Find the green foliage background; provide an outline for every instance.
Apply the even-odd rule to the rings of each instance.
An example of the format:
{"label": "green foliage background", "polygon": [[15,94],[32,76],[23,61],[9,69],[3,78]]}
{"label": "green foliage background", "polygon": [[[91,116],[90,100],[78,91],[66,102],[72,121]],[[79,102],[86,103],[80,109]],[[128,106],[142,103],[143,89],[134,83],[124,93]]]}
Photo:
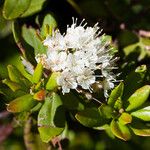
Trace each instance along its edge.
{"label": "green foliage background", "polygon": [[[42,24],[45,15],[49,13],[56,18],[58,27],[63,33],[66,29],[66,25],[72,23],[72,17],[78,17],[79,21],[85,18],[89,25],[94,25],[97,21],[105,34],[111,35],[112,41],[119,51],[116,55],[120,58],[118,62],[119,70],[116,72],[122,72],[118,79],[126,81],[124,89],[124,97],[126,99],[139,88],[147,84],[150,84],[150,0],[27,0],[26,2],[23,0],[12,0],[11,3],[13,3],[12,8],[8,7],[11,0],[1,0],[0,3],[0,80],[1,80],[7,77],[7,64],[13,64],[21,71],[25,73],[23,66],[20,62],[19,56],[20,52],[17,44],[21,42],[26,49],[25,56],[35,65],[35,60],[33,59],[34,53],[34,49],[38,50],[40,49],[45,50],[40,44],[38,40],[33,38],[34,29],[38,29]],[[65,149],[77,150],[75,149],[87,150],[122,149],[128,150],[137,149],[146,150],[150,149],[150,137],[138,137],[133,135],[131,140],[127,142],[124,142],[114,137],[109,130],[103,131],[90,129],[83,126],[68,117],[69,127],[70,131],[68,134],[69,140],[65,139],[61,142]],[[11,128],[6,126],[12,119],[12,114],[7,117],[0,117],[0,149],[5,150],[21,150],[25,149],[23,138],[23,132],[21,126],[12,131],[12,134],[9,135],[9,131]],[[17,95],[10,95],[7,90],[8,96],[0,95],[0,109],[2,113],[6,108],[6,104]],[[141,65],[145,65],[147,67],[147,71],[142,79],[136,74],[134,70]],[[43,149],[45,145],[40,141],[38,135],[36,140],[39,145],[39,150]],[[2,133],[4,126],[8,132],[8,135]],[[19,36],[22,29],[22,37]],[[12,31],[16,34],[13,37]],[[52,26],[55,26],[55,22],[53,22]],[[50,22],[53,18],[49,18]],[[1,140],[4,136],[5,140]],[[24,114],[23,118],[26,118]],[[150,124],[148,124],[149,128]]]}

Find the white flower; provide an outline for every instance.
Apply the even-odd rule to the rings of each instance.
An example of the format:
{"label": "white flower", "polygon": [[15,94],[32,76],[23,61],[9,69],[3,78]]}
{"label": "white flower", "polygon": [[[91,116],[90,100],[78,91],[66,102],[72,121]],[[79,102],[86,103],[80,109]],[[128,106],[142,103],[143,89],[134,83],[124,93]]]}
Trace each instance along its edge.
{"label": "white flower", "polygon": [[37,62],[37,63],[41,63],[42,64],[44,68],[49,69],[50,69],[49,66],[49,65],[47,61],[47,56],[44,54],[38,54],[35,58]]}
{"label": "white flower", "polygon": [[104,94],[105,97],[108,97],[108,90],[112,89],[113,87],[114,89],[114,83],[110,80],[106,78],[106,79],[103,80],[103,84]]}
{"label": "white flower", "polygon": [[77,77],[78,85],[79,85],[84,89],[90,89],[90,85],[94,83],[95,83],[96,79],[94,75],[93,76],[94,72],[89,69],[84,69],[86,70],[83,70],[82,74],[81,74]]}
{"label": "white flower", "polygon": [[67,55],[66,52],[62,52],[58,53],[57,51],[54,51],[50,53],[49,54],[47,57],[47,62],[48,66],[47,70],[49,68],[50,69],[54,72],[60,71],[64,69],[65,68]]}
{"label": "white flower", "polygon": [[66,35],[65,36],[65,40],[67,44],[68,48],[81,48],[81,47],[83,43],[82,42],[81,35],[83,35],[85,30],[84,29],[84,28],[80,26],[76,27],[74,23],[71,27],[67,28]]}
{"label": "white flower", "polygon": [[68,55],[66,65],[67,63],[67,68],[76,75],[80,73],[80,71],[81,73],[84,68],[84,62],[79,58],[81,57],[77,57],[74,52],[74,54],[69,53]]}
{"label": "white flower", "polygon": [[[85,56],[85,60],[86,60],[84,63],[86,67],[91,69],[94,70],[96,69],[96,66],[98,58],[96,54],[93,54],[89,52],[90,53],[86,52],[84,58]],[[88,60],[88,61],[87,62],[87,60]]]}
{"label": "white flower", "polygon": [[69,70],[64,70],[61,74],[57,79],[57,84],[62,87],[62,91],[64,95],[64,93],[69,93],[70,91],[70,89],[76,89],[77,87],[77,83],[74,77],[71,72],[67,71]]}
{"label": "white flower", "polygon": [[103,37],[99,36],[100,31],[97,24],[93,27],[85,27],[86,24],[82,25],[83,21],[80,25],[77,25],[77,20],[73,20],[73,24],[70,27],[68,26],[65,34],[61,34],[58,30],[52,32],[52,36],[47,36],[43,43],[47,48],[46,54],[38,55],[36,57],[37,62],[41,62],[45,68],[50,70],[53,72],[60,72],[60,76],[57,79],[57,84],[61,87],[64,94],[70,92],[70,89],[77,89],[78,86],[83,89],[90,90],[92,84],[97,81],[102,84],[104,90],[104,94],[106,98],[108,96],[107,91],[114,87],[114,81],[116,81],[115,76],[112,72],[114,68],[114,61],[113,57],[110,53],[110,50],[107,48],[110,43],[104,42]]}
{"label": "white flower", "polygon": [[53,34],[55,35],[51,36],[47,36],[45,40],[43,41],[43,45],[47,46],[49,51],[51,52],[52,51],[64,50],[66,47],[65,39],[64,38],[60,33],[58,30],[54,33]]}
{"label": "white flower", "polygon": [[22,64],[23,64],[27,72],[31,74],[32,76],[34,72],[34,66],[28,61],[22,57],[21,58]]}

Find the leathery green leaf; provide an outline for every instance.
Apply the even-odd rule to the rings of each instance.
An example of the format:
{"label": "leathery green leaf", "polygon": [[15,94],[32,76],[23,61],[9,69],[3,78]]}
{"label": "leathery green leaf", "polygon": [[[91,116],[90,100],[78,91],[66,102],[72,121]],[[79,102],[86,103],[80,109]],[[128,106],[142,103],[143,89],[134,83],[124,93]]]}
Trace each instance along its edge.
{"label": "leathery green leaf", "polygon": [[60,72],[55,72],[50,75],[52,76],[50,76],[48,81],[46,85],[46,89],[49,90],[53,90],[58,86],[57,83],[57,78],[60,74]]}
{"label": "leathery green leaf", "polygon": [[37,35],[36,31],[35,29],[31,27],[27,28],[28,27],[24,26],[22,28],[22,36],[27,44],[28,44],[34,48],[35,55],[40,54],[46,53],[47,46],[46,48],[42,43],[42,42]]}
{"label": "leathery green leaf", "polygon": [[62,94],[60,95],[63,103],[64,107],[70,110],[80,110],[78,111],[84,110],[84,106],[79,100],[79,96],[78,98],[75,94],[74,96],[74,93],[70,92],[71,93],[67,93],[64,95]]}
{"label": "leathery green leaf", "polygon": [[38,103],[31,109],[31,113],[34,112],[35,112],[39,111],[42,106],[42,103]]}
{"label": "leathery green leaf", "polygon": [[145,128],[141,129],[140,127],[140,129],[136,128],[132,128],[131,126],[131,128],[134,133],[135,134],[139,136],[150,136],[150,129],[149,128]]}
{"label": "leathery green leaf", "polygon": [[[146,65],[142,65],[138,67],[127,76],[124,82],[124,91],[122,97],[123,101],[125,101],[131,96],[133,92],[142,86],[145,75],[146,75],[147,69]],[[133,84],[128,84],[131,83]]]}
{"label": "leathery green leaf", "polygon": [[4,79],[2,82],[8,86],[11,90],[15,92],[16,91],[22,88],[21,87],[21,86],[15,82],[11,81],[8,79]]}
{"label": "leathery green leaf", "polygon": [[21,30],[19,26],[19,23],[17,21],[13,21],[12,24],[12,31],[14,39],[16,43],[20,42],[21,36]]}
{"label": "leathery green leaf", "polygon": [[122,81],[111,93],[108,100],[108,105],[112,106],[113,107],[118,98],[122,96],[124,88],[124,85]]}
{"label": "leathery green leaf", "polygon": [[129,114],[125,112],[124,113],[123,112],[119,118],[119,122],[125,125],[126,124],[128,124],[132,122],[132,116]]}
{"label": "leathery green leaf", "polygon": [[47,143],[55,137],[60,134],[61,134],[61,133],[63,130],[63,128],[59,128],[51,126],[43,126],[38,128],[40,135],[41,138],[43,142]]}
{"label": "leathery green leaf", "polygon": [[104,104],[100,106],[99,109],[100,112],[103,117],[104,115],[104,117],[109,119],[113,117],[112,116],[113,111],[112,107],[108,106],[110,105],[104,105]]}
{"label": "leathery green leaf", "polygon": [[138,46],[140,46],[139,43],[135,43],[130,45],[129,45],[123,49],[124,52],[126,56],[127,56],[134,51],[135,51]]}
{"label": "leathery green leaf", "polygon": [[89,127],[95,127],[100,126],[106,124],[104,123],[105,121],[100,114],[99,110],[96,108],[86,108],[85,110],[81,111],[78,112],[75,116],[76,119],[83,125]]}
{"label": "leathery green leaf", "polygon": [[131,134],[127,126],[120,123],[114,120],[113,119],[110,125],[111,129],[111,130],[115,136],[125,141],[129,140],[131,138]]}
{"label": "leathery green leaf", "polygon": [[110,136],[113,140],[115,137],[111,130],[110,125],[106,124],[103,125],[98,127],[94,127],[94,129],[98,130],[102,131],[100,130],[106,130],[104,131],[108,134],[109,138]]}
{"label": "leathery green leaf", "polygon": [[28,89],[31,85],[30,81],[24,77],[20,71],[14,66],[13,65],[9,65],[7,66],[8,72],[8,73],[10,80],[19,84],[22,86],[22,89],[27,90],[28,90]]}
{"label": "leathery green leaf", "polygon": [[46,126],[51,124],[51,112],[52,102],[50,98],[46,98],[44,103],[41,109],[40,110],[39,114],[38,115],[38,126]]}
{"label": "leathery green leaf", "polygon": [[131,113],[131,115],[140,119],[144,121],[150,121],[150,106],[146,107]]}
{"label": "leathery green leaf", "polygon": [[22,77],[23,79],[23,76],[20,72],[16,67],[12,65],[8,65],[7,67],[8,71],[8,74],[11,81],[18,83],[20,83],[21,79]]}
{"label": "leathery green leaf", "polygon": [[142,136],[150,136],[150,130],[149,125],[145,124],[145,122],[140,122],[142,121],[136,119],[131,123],[130,127],[134,133],[135,135]]}
{"label": "leathery green leaf", "polygon": [[20,90],[13,92],[15,91],[13,91],[8,87],[1,83],[0,84],[0,94],[3,94],[5,97],[6,102],[8,102],[8,103],[12,100],[17,98],[18,97],[22,96],[26,94],[26,91]]}
{"label": "leathery green leaf", "polygon": [[32,80],[34,84],[35,83],[38,83],[40,80],[42,76],[43,70],[43,65],[40,63],[38,63],[35,69]]}
{"label": "leathery green leaf", "polygon": [[30,4],[31,0],[5,0],[3,10],[3,16],[7,19],[14,19],[18,17],[26,11]]}
{"label": "leathery green leaf", "polygon": [[45,99],[46,91],[43,89],[39,91],[33,95],[33,98],[38,101],[43,101]]}
{"label": "leathery green leaf", "polygon": [[52,115],[53,121],[55,125],[55,126],[63,128],[65,127],[65,113],[62,101],[59,95],[58,94],[53,92],[52,95],[52,100],[53,98],[52,103]]}
{"label": "leathery green leaf", "polygon": [[123,100],[120,98],[118,98],[114,105],[114,109],[119,110],[122,108],[123,104]]}
{"label": "leathery green leaf", "polygon": [[44,36],[51,35],[53,30],[57,27],[57,23],[53,15],[54,14],[47,14],[44,18],[41,30],[41,34]]}
{"label": "leathery green leaf", "polygon": [[134,92],[136,93],[134,93],[130,96],[128,100],[129,104],[127,108],[126,107],[126,111],[130,111],[137,108],[143,104],[148,98],[150,93],[150,85],[146,85],[144,86],[139,89]]}
{"label": "leathery green leaf", "polygon": [[29,0],[31,1],[29,6],[27,10],[20,16],[22,17],[26,17],[34,14],[38,12],[42,9],[43,5],[46,0]]}
{"label": "leathery green leaf", "polygon": [[42,141],[47,143],[48,142],[53,138],[60,134],[64,130],[65,124],[65,117],[64,110],[62,108],[62,103],[60,97],[55,93],[51,93],[53,94],[49,97],[47,97],[38,115],[38,128]]}
{"label": "leathery green leaf", "polygon": [[29,94],[25,94],[27,95],[24,95],[15,99],[16,100],[11,101],[7,106],[7,110],[10,112],[14,112],[15,113],[19,112],[28,111],[36,105],[38,103],[31,97],[33,96]]}

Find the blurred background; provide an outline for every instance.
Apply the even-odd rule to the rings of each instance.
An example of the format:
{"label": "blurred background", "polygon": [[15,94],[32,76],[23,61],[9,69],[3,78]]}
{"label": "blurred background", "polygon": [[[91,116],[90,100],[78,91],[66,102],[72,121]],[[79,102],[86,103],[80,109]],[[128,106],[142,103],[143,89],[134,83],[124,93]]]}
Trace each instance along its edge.
{"label": "blurred background", "polygon": [[[84,18],[85,18],[88,24],[92,26],[98,22],[100,27],[103,29],[103,33],[110,35],[115,46],[117,47],[118,51],[117,55],[120,57],[118,64],[123,71],[120,77],[121,79],[125,78],[127,74],[141,64],[145,64],[150,67],[150,0],[45,0],[40,10],[37,12],[25,18],[18,18],[21,25],[26,24],[29,26],[38,27],[35,20],[37,15],[43,16],[49,12],[53,13],[56,18],[59,27],[62,33],[66,30],[67,24],[72,24],[72,17],[78,18],[79,22]],[[93,130],[82,126],[68,118],[69,122],[69,142],[66,138],[62,143],[66,150],[113,150],[117,149],[128,150],[132,150],[136,149],[143,150],[150,150],[150,138],[133,136],[132,141],[124,142],[119,139],[117,139],[109,132]],[[2,12],[3,8],[4,0],[1,0],[0,3],[0,80],[7,77],[7,71],[6,66],[9,64],[13,64],[21,69],[20,61],[19,56],[20,52],[14,40],[12,32],[12,25],[13,20],[7,20],[3,17]],[[7,103],[6,98],[0,94],[0,150],[24,150],[25,148],[23,140],[23,131],[21,127],[13,129],[11,123],[13,115],[6,112],[5,108]],[[39,142],[39,150],[42,150],[42,147]],[[37,139],[38,142],[38,136]]]}

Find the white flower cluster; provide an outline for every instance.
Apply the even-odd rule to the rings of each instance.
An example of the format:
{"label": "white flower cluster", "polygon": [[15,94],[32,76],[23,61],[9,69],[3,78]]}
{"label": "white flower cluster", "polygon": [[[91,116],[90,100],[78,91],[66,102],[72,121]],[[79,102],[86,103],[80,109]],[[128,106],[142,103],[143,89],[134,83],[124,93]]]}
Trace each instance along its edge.
{"label": "white flower cluster", "polygon": [[[110,54],[110,50],[106,48],[108,43],[102,41],[102,36],[99,37],[100,32],[98,32],[99,28],[97,24],[93,27],[86,27],[85,29],[86,24],[83,25],[83,21],[80,25],[77,25],[77,20],[69,27],[68,25],[66,33],[62,35],[58,30],[54,31],[52,35],[47,37],[42,43],[48,48],[46,54],[38,54],[36,57],[37,62],[41,62],[45,68],[54,72],[60,72],[60,76],[57,79],[57,83],[62,89],[62,93],[69,93],[71,89],[77,89],[77,87],[81,87],[83,89],[92,91],[91,85],[96,82],[100,77],[102,86],[104,89],[105,97],[107,97],[107,90],[114,87],[113,81],[115,81],[114,75],[111,71],[114,67],[114,60]],[[94,71],[98,71],[99,73],[97,76]]]}

